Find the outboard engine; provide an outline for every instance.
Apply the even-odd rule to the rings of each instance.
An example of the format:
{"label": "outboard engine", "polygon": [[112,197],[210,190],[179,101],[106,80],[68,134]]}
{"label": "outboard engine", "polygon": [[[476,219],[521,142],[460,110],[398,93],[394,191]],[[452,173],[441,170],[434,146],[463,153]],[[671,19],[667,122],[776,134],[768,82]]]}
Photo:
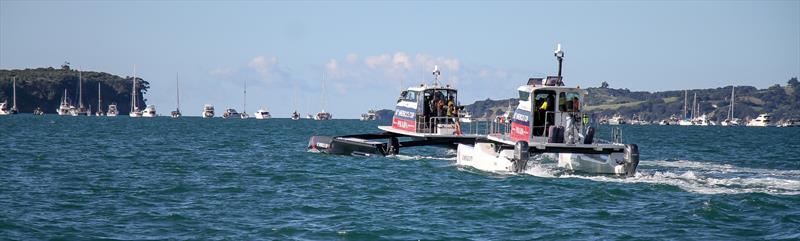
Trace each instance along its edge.
{"label": "outboard engine", "polygon": [[639,163],[639,152],[637,144],[626,144],[624,151],[624,157],[625,161],[624,166],[625,168],[626,176],[631,177],[635,175],[637,167]]}
{"label": "outboard engine", "polygon": [[515,173],[519,173],[525,170],[530,156],[529,151],[529,147],[528,142],[524,141],[517,141],[514,146],[514,151],[513,155],[514,163],[513,168]]}

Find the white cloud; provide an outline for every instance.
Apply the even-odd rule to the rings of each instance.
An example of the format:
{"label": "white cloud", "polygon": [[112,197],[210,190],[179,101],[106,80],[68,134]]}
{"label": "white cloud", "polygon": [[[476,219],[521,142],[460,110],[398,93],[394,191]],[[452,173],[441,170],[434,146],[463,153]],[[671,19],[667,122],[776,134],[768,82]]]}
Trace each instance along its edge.
{"label": "white cloud", "polygon": [[262,56],[257,56],[249,62],[248,66],[256,71],[261,76],[262,80],[268,81],[273,81],[276,74],[277,67],[278,61],[276,57],[269,58]]}
{"label": "white cloud", "polygon": [[231,76],[234,72],[234,69],[229,67],[217,67],[209,71],[209,75],[211,75],[217,77],[227,77]]}

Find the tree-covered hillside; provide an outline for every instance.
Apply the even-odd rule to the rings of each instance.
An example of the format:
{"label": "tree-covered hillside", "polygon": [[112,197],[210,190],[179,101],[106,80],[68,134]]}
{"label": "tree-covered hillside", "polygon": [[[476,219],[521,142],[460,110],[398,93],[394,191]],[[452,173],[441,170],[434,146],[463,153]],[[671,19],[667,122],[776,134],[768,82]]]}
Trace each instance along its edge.
{"label": "tree-covered hillside", "polygon": [[[54,113],[58,107],[65,90],[68,92],[68,97],[74,105],[78,105],[78,94],[79,71],[71,69],[66,65],[59,69],[50,67],[44,68],[17,70],[0,70],[0,101],[8,100],[10,106],[12,101],[12,78],[16,76],[17,105],[20,112],[25,113],[31,113],[36,107],[40,107],[47,113]],[[132,77],[128,76],[123,77],[107,73],[90,71],[81,71],[83,90],[83,103],[87,108],[91,104],[93,111],[97,109],[98,93],[98,83],[100,83],[103,109],[108,110],[107,106],[115,102],[121,115],[127,115],[131,107]],[[149,88],[149,83],[137,77],[138,106],[143,109],[146,105],[146,101],[143,97]]]}

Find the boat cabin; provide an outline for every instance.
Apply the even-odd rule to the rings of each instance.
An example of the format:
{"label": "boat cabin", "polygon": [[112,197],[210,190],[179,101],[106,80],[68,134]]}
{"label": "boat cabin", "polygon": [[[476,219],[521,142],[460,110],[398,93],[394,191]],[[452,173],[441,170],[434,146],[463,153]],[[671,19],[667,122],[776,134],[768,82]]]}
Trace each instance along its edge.
{"label": "boat cabin", "polygon": [[514,113],[511,127],[510,136],[513,141],[546,142],[551,135],[552,130],[551,127],[571,127],[573,120],[577,120],[580,124],[584,117],[581,113],[586,96],[588,92],[578,87],[564,87],[561,78],[556,76],[549,76],[545,79],[539,78],[530,78],[527,84],[518,88],[519,100],[519,104]]}
{"label": "boat cabin", "polygon": [[458,118],[453,114],[454,108],[458,108],[457,90],[448,85],[444,86],[435,85],[431,86],[423,85],[408,88],[406,91],[403,91],[397,101],[395,112],[392,121],[392,128],[410,132],[421,133],[436,133],[441,132],[446,133],[445,129],[451,129],[450,125],[454,125]]}

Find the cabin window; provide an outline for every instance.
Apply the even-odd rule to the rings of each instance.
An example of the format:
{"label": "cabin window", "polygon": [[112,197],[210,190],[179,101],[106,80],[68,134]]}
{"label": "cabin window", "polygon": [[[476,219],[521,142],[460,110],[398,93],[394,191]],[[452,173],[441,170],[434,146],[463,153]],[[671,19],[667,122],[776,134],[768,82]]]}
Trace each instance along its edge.
{"label": "cabin window", "polygon": [[576,92],[560,92],[559,95],[559,111],[564,112],[580,112],[580,101],[581,95]]}
{"label": "cabin window", "polygon": [[414,91],[404,91],[402,97],[401,95],[401,99],[406,101],[417,102],[417,98],[418,92]]}
{"label": "cabin window", "polygon": [[533,97],[534,105],[533,115],[534,119],[533,124],[533,136],[542,136],[547,134],[547,129],[549,126],[554,124],[555,116],[554,112],[555,110],[555,106],[556,92],[551,90],[536,90]]}
{"label": "cabin window", "polygon": [[529,101],[530,93],[526,91],[519,91],[519,100],[522,101]]}

